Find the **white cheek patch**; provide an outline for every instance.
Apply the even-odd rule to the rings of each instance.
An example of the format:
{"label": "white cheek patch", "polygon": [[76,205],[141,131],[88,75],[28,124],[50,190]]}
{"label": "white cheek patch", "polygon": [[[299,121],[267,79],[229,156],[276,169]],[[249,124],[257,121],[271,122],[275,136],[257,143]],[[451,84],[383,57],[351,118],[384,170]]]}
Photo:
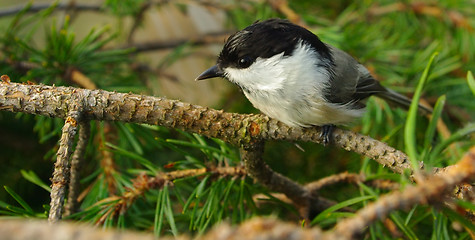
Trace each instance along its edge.
{"label": "white cheek patch", "polygon": [[243,69],[232,68],[230,67],[224,69],[224,71],[229,80],[248,89],[252,89],[266,91],[278,90],[278,89],[282,88],[286,76],[285,71],[285,67],[282,61],[284,60],[284,53],[280,53],[270,58],[257,58],[253,64],[247,68]]}
{"label": "white cheek patch", "polygon": [[307,44],[300,41],[296,48],[290,56],[284,56],[284,52],[268,58],[257,58],[253,64],[247,68],[243,69],[232,68],[230,67],[223,69],[227,78],[234,83],[248,89],[269,92],[280,90],[284,90],[293,91],[299,88],[311,88],[317,88],[316,94],[321,94],[321,89],[328,86],[328,82],[329,74],[327,70],[316,66],[323,64],[325,60]]}

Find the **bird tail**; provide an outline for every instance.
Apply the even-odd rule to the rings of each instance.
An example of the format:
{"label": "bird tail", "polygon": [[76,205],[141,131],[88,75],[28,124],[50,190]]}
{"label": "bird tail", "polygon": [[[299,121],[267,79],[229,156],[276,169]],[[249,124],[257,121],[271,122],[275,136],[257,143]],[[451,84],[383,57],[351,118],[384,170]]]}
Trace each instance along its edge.
{"label": "bird tail", "polygon": [[[382,91],[375,94],[376,96],[405,108],[405,109],[409,109],[410,106],[412,101],[408,98],[390,89],[386,88],[385,87],[385,91]],[[427,115],[432,113],[432,109],[429,108],[424,106],[419,103],[418,106],[418,112],[424,115]]]}

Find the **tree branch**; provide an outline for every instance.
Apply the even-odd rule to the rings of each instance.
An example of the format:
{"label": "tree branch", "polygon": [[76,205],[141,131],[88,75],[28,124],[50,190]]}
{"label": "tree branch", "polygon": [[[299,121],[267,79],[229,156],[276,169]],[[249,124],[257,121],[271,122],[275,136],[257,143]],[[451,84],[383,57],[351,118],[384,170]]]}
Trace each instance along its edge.
{"label": "tree branch", "polygon": [[308,200],[308,192],[300,185],[283,176],[280,174],[273,171],[269,167],[262,158],[263,150],[263,142],[260,142],[253,144],[252,149],[241,149],[241,157],[248,175],[258,181],[258,182],[271,190],[284,193],[297,204],[307,205],[306,203]]}
{"label": "tree branch", "polygon": [[[308,128],[293,128],[263,115],[229,113],[200,106],[169,99],[126,93],[118,93],[101,90],[91,90],[68,87],[55,87],[40,85],[27,85],[3,81],[0,85],[0,109],[15,112],[21,112],[52,117],[67,118],[67,110],[71,108],[70,103],[72,98],[82,101],[83,107],[83,118],[90,120],[116,121],[151,124],[180,129],[210,137],[218,138],[236,146],[247,146],[259,140],[272,140],[305,141],[318,143],[322,142],[320,138],[321,131],[320,127]],[[362,155],[370,158],[398,173],[411,168],[407,155],[381,142],[366,136],[346,130],[335,129],[333,145]]]}
{"label": "tree branch", "polygon": [[88,141],[90,134],[90,124],[87,120],[86,122],[80,122],[79,134],[79,138],[74,152],[71,161],[70,176],[69,191],[67,204],[65,208],[65,215],[68,216],[75,213],[79,206],[78,198],[79,194],[80,182],[80,178],[79,171],[84,161],[84,157]]}
{"label": "tree branch", "polygon": [[69,159],[72,153],[72,147],[75,135],[77,130],[77,126],[80,112],[76,110],[72,110],[66,120],[62,130],[62,135],[60,141],[52,179],[51,196],[50,210],[48,220],[50,223],[54,223],[60,220],[62,216],[62,210],[66,189],[69,179]]}
{"label": "tree branch", "polygon": [[472,147],[459,163],[458,163],[444,173],[433,176],[415,186],[408,186],[404,191],[391,193],[382,197],[377,201],[358,211],[354,217],[346,219],[340,222],[335,226],[334,230],[326,235],[327,239],[335,239],[339,238],[346,239],[352,239],[365,231],[367,226],[378,219],[383,219],[391,212],[398,209],[407,209],[417,204],[426,204],[430,202],[442,202],[445,198],[442,196],[455,187],[454,186],[464,182],[470,182],[475,180],[475,147]]}
{"label": "tree branch", "polygon": [[[28,240],[32,239],[39,240],[62,239],[76,239],[99,240],[107,239],[124,240],[130,239],[139,240],[153,240],[158,239],[153,234],[127,230],[105,229],[69,222],[63,222],[52,225],[40,220],[31,220],[27,221],[15,219],[4,220],[0,220],[0,236],[14,236],[14,240]],[[226,223],[221,224],[217,227],[212,229],[207,233],[201,236],[193,238],[189,236],[183,235],[174,238],[165,236],[160,237],[162,240],[175,239],[187,240],[192,239],[209,240],[224,239],[235,239],[258,240],[263,239],[288,240],[290,235],[292,239],[320,239],[321,234],[321,230],[317,228],[308,229],[289,223],[282,222],[276,219],[262,218],[254,218],[243,223],[238,226],[232,226]]]}

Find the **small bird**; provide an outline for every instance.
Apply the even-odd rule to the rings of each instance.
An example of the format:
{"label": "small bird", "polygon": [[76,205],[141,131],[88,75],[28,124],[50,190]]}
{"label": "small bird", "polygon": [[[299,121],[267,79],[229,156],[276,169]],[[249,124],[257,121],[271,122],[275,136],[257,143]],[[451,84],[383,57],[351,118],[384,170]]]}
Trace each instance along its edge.
{"label": "small bird", "polygon": [[[276,119],[292,127],[304,127],[319,126],[323,127],[322,135],[324,144],[329,143],[332,132],[334,126],[348,124],[363,114],[365,106],[365,99],[374,95],[407,108],[411,105],[411,100],[402,95],[380,85],[378,81],[374,79],[366,68],[345,52],[321,41],[316,35],[304,28],[281,19],[270,19],[263,21],[258,21],[229,37],[218,57],[217,64],[199,75],[195,80],[200,80],[217,77],[223,77],[240,87],[253,106],[268,116]],[[418,106],[423,112],[431,112],[426,107]]]}

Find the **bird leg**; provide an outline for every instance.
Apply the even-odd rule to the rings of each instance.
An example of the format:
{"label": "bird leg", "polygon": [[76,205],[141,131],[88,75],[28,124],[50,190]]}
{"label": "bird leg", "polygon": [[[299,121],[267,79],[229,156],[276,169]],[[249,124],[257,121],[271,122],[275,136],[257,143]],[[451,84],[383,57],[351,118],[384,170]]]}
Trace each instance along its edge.
{"label": "bird leg", "polygon": [[320,138],[321,138],[323,142],[322,142],[324,146],[327,146],[331,141],[331,139],[335,125],[331,124],[327,124],[329,125],[325,125],[321,126],[321,131]]}

